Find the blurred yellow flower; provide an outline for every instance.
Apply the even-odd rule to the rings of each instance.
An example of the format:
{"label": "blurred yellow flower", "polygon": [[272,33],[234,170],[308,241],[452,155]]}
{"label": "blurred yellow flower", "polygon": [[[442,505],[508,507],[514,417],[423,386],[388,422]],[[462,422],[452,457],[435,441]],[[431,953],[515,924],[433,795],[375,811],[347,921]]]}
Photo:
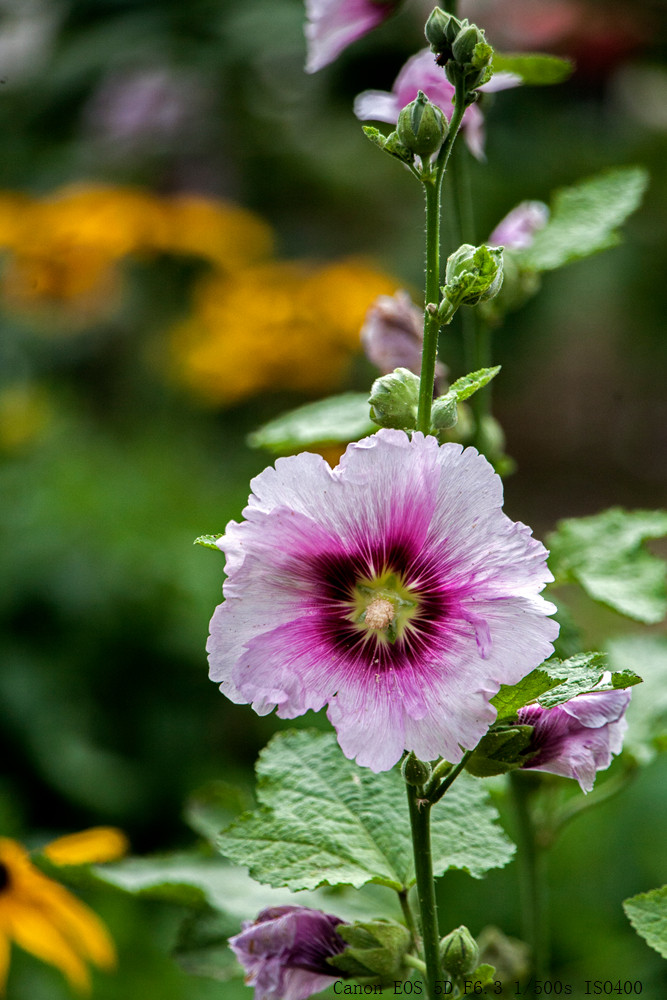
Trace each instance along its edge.
{"label": "blurred yellow flower", "polygon": [[199,196],[161,197],[138,189],[81,183],[60,189],[45,198],[35,199],[13,193],[0,194],[0,247],[11,252],[2,278],[2,291],[10,307],[57,325],[84,326],[114,311],[120,291],[117,263],[129,255],[167,252],[199,256],[226,270],[248,265],[269,254],[273,237],[269,226],[250,212],[233,205]]}
{"label": "blurred yellow flower", "polygon": [[20,449],[37,439],[52,420],[52,407],[47,393],[42,387],[22,382],[11,384],[0,390],[0,451],[12,452]]}
{"label": "blurred yellow flower", "polygon": [[100,826],[60,837],[43,848],[42,853],[49,861],[56,865],[77,865],[93,863],[99,863],[116,860],[124,856],[129,851],[129,842],[124,832],[117,828]]}
{"label": "blurred yellow flower", "polygon": [[96,914],[60,885],[40,872],[32,863],[26,850],[16,841],[0,837],[0,992],[4,993],[10,962],[10,948],[12,941],[41,960],[54,966],[63,972],[73,987],[84,992],[90,990],[90,975],[86,963],[92,963],[103,969],[113,969],[116,959],[114,945],[106,928]]}
{"label": "blurred yellow flower", "polygon": [[289,262],[273,261],[245,269],[228,276],[215,273],[204,277],[196,289],[192,316],[172,331],[172,352],[175,377],[211,404],[231,404],[264,390],[295,390],[310,394],[324,393],[340,382],[353,356],[360,351],[360,331],[367,309],[378,295],[394,293],[399,283],[362,260],[350,259],[319,267],[303,261]]}

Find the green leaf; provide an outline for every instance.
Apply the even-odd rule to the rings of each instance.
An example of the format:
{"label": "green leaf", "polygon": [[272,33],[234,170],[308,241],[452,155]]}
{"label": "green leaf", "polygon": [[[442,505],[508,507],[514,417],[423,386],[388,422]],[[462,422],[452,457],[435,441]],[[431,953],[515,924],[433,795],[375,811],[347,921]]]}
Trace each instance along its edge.
{"label": "green leaf", "polygon": [[553,199],[550,219],[546,227],[537,233],[530,247],[514,253],[520,266],[529,270],[548,271],[614,246],[621,241],[616,230],[639,205],[648,181],[647,172],[639,167],[627,167],[608,171],[556,192]]}
{"label": "green leaf", "polygon": [[558,84],[569,78],[575,69],[574,64],[571,60],[551,55],[533,53],[511,54],[505,54],[494,51],[493,62],[493,72],[509,72],[520,76],[523,84],[536,86]]}
{"label": "green leaf", "polygon": [[667,884],[663,887],[639,894],[624,901],[623,906],[627,916],[637,933],[645,939],[647,943],[664,957],[667,958]]}
{"label": "green leaf", "polygon": [[288,904],[296,904],[324,910],[349,921],[380,916],[390,919],[401,919],[401,912],[394,894],[379,886],[366,886],[359,892],[325,889],[296,895],[284,888],[272,888],[258,883],[242,868],[230,864],[219,857],[193,852],[182,852],[174,854],[144,858],[130,858],[115,864],[96,866],[93,870],[96,881],[111,885],[128,893],[178,904],[203,912],[213,909],[229,917],[236,932],[243,920],[254,919],[263,908]]}
{"label": "green leaf", "polygon": [[[221,852],[238,863],[247,864],[253,877],[274,886],[286,886],[294,890],[327,885],[347,884],[357,887],[373,882],[400,891],[415,882],[409,820],[404,784],[398,769],[378,774],[360,768],[343,756],[332,733],[301,731],[277,734],[261,754],[257,765],[259,809],[240,817],[218,839]],[[436,875],[450,868],[464,869],[476,877],[508,862],[514,849],[496,823],[497,815],[480,784],[462,777],[448,793],[445,806],[435,810],[432,818],[433,862]]]}
{"label": "green leaf", "polygon": [[197,790],[187,799],[184,811],[184,819],[193,830],[198,833],[214,846],[218,835],[236,816],[250,808],[252,804],[250,795],[237,787],[221,781],[212,781]]}
{"label": "green leaf", "polygon": [[628,728],[624,741],[625,748],[641,763],[648,763],[660,752],[667,751],[667,636],[627,636],[615,639],[608,644],[610,663],[614,669],[635,668],[641,673],[644,683],[635,691],[626,713]]}
{"label": "green leaf", "polygon": [[624,669],[610,672],[604,652],[587,652],[578,654],[563,661],[555,657],[546,661],[514,686],[502,686],[497,694],[491,701],[498,711],[497,721],[513,718],[520,708],[535,702],[546,708],[561,704],[580,694],[628,687],[640,683],[641,679],[633,671]]}
{"label": "green leaf", "polygon": [[220,550],[216,544],[216,540],[222,537],[223,533],[217,534],[209,534],[200,536],[195,540],[193,544],[209,548],[219,552]]}
{"label": "green leaf", "polygon": [[594,599],[633,619],[649,624],[659,623],[667,613],[667,568],[662,560],[649,553],[642,544],[645,540],[667,536],[667,511],[640,511],[626,512],[619,508],[613,508],[595,516],[561,521],[547,542],[551,551],[549,565],[558,583],[577,583]]}
{"label": "green leaf", "polygon": [[497,365],[489,368],[484,368],[461,377],[454,382],[450,387],[446,395],[448,396],[453,395],[458,403],[467,399],[490,382],[501,370],[501,366]]}
{"label": "green leaf", "polygon": [[309,446],[320,446],[355,441],[378,430],[378,426],[370,419],[368,394],[349,392],[299,407],[271,421],[248,436],[248,443],[251,447],[268,449],[274,453],[281,454],[299,450]]}

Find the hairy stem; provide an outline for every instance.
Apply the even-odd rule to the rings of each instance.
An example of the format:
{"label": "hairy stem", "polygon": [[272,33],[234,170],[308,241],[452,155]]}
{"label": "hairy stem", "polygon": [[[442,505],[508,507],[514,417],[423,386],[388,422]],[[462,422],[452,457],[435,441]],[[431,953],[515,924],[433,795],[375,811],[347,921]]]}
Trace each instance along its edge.
{"label": "hairy stem", "polygon": [[523,936],[529,945],[532,958],[532,973],[538,979],[542,979],[548,970],[549,954],[547,915],[546,858],[545,851],[539,843],[531,806],[533,791],[529,777],[514,770],[510,775],[510,784],[517,826],[518,862],[523,930]]}
{"label": "hairy stem", "polygon": [[421,920],[421,927],[425,964],[426,994],[427,1000],[434,1000],[436,993],[436,985],[441,978],[441,972],[439,952],[439,932],[431,851],[430,824],[430,802],[419,797],[417,787],[406,783],[411,825],[418,900]]}

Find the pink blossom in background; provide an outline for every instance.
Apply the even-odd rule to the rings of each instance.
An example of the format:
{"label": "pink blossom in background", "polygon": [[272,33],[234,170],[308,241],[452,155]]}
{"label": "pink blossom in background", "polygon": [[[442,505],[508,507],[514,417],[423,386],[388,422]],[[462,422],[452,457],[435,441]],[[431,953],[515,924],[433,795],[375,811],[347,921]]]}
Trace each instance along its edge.
{"label": "pink blossom in background", "polygon": [[[424,317],[423,312],[414,304],[406,291],[400,290],[393,296],[379,295],[368,310],[361,331],[361,340],[367,357],[383,374],[387,374],[399,367],[407,368],[416,374],[420,374],[423,343],[423,329]],[[436,362],[436,378],[441,379],[446,375],[446,368],[442,363]]]}
{"label": "pink blossom in background", "polygon": [[306,0],[307,22],[305,28],[307,47],[306,71],[312,74],[333,61],[349,45],[376,27],[389,17],[401,0],[326,0]]}
{"label": "pink blossom in background", "polygon": [[529,749],[538,753],[523,768],[538,770],[576,779],[584,792],[589,792],[593,787],[597,771],[608,769],[613,755],[620,753],[627,724],[624,717],[631,697],[631,690],[620,689],[577,696],[563,704],[547,710],[536,704],[520,709],[518,715],[519,723],[535,726]]}
{"label": "pink blossom in background", "polygon": [[530,246],[533,242],[535,234],[546,226],[549,216],[548,206],[542,202],[536,201],[524,201],[511,210],[494,229],[488,240],[488,244],[492,246],[502,246],[509,249],[524,249]]}
{"label": "pink blossom in background", "polygon": [[340,918],[300,906],[285,905],[264,909],[254,921],[244,922],[241,933],[229,939],[229,944],[246,973],[246,982],[254,988],[254,1000],[303,1000],[331,985],[343,975],[327,963],[326,959],[341,953],[347,946],[335,929],[342,922]]}
{"label": "pink blossom in background", "polygon": [[[354,113],[361,121],[372,120],[396,124],[400,110],[414,100],[420,90],[451,119],[453,108],[454,87],[447,78],[444,69],[436,64],[435,55],[427,48],[408,59],[396,79],[391,92],[368,90],[358,95],[354,103]],[[483,115],[478,106],[474,103],[465,112],[462,125],[466,142],[471,152],[480,160],[484,155]],[[478,89],[483,92],[494,92],[519,86],[521,80],[517,75],[504,72],[495,73],[488,83]]]}
{"label": "pink blossom in background", "polygon": [[307,453],[280,459],[252,481],[252,493],[241,524],[231,522],[217,544],[227,557],[224,602],[214,612],[208,646],[211,677],[234,703],[250,703],[260,715],[275,709],[281,718],[292,718],[326,706],[344,754],[377,772],[391,768],[407,748],[428,761],[442,755],[454,763],[480,739],[497,714],[489,701],[502,684],[513,684],[548,657],[559,626],[547,616],[556,609],[538,595],[552,577],[546,565],[546,550],[525,525],[511,521],[502,511],[503,484],[486,459],[475,450],[451,443],[439,446],[435,438],[385,429],[349,447],[334,470],[320,456]]}

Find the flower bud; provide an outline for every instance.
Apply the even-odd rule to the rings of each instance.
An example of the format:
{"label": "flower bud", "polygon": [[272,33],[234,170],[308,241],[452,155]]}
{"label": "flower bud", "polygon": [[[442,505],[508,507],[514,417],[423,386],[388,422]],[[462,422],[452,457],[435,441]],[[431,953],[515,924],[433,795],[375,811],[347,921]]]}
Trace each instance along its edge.
{"label": "flower bud", "polygon": [[436,7],[432,12],[427,20],[425,27],[425,36],[435,54],[451,58],[451,47],[462,26],[462,22],[454,16],[449,14],[440,7]]}
{"label": "flower bud", "polygon": [[435,399],[432,405],[431,416],[431,423],[432,429],[436,431],[441,430],[448,429],[456,425],[458,418],[458,402],[456,396],[452,394],[445,394]]}
{"label": "flower bud", "polygon": [[418,787],[422,786],[430,779],[432,771],[430,763],[422,761],[411,751],[403,761],[401,769],[402,775],[407,784]]}
{"label": "flower bud", "polygon": [[471,63],[473,57],[476,45],[480,42],[485,42],[484,33],[474,25],[470,24],[466,27],[463,27],[458,33],[452,45],[452,55],[455,60],[460,63]]}
{"label": "flower bud", "polygon": [[403,965],[404,958],[411,946],[411,935],[406,927],[393,921],[383,920],[376,920],[367,922],[357,922],[339,926],[340,933],[347,945],[343,952],[329,960],[330,965],[365,984],[392,985],[400,978],[404,978],[408,971]]}
{"label": "flower bud", "polygon": [[465,243],[448,258],[446,269],[446,285],[443,290],[446,297],[453,305],[473,305],[491,298],[500,290],[503,278],[503,266],[502,247],[497,248],[484,246],[476,247]]}
{"label": "flower bud", "polygon": [[383,427],[402,429],[415,429],[417,421],[420,378],[406,368],[397,368],[394,372],[379,378],[373,383],[369,400],[371,419]]}
{"label": "flower bud", "polygon": [[448,122],[442,111],[435,105],[431,103],[423,92],[419,90],[418,97],[400,111],[398,118],[396,131],[399,141],[409,150],[423,159],[438,151],[442,145],[446,137],[448,129]]}
{"label": "flower bud", "polygon": [[440,952],[443,969],[454,979],[470,973],[476,968],[479,955],[479,950],[475,941],[467,928],[462,925],[442,939],[440,943]]}

